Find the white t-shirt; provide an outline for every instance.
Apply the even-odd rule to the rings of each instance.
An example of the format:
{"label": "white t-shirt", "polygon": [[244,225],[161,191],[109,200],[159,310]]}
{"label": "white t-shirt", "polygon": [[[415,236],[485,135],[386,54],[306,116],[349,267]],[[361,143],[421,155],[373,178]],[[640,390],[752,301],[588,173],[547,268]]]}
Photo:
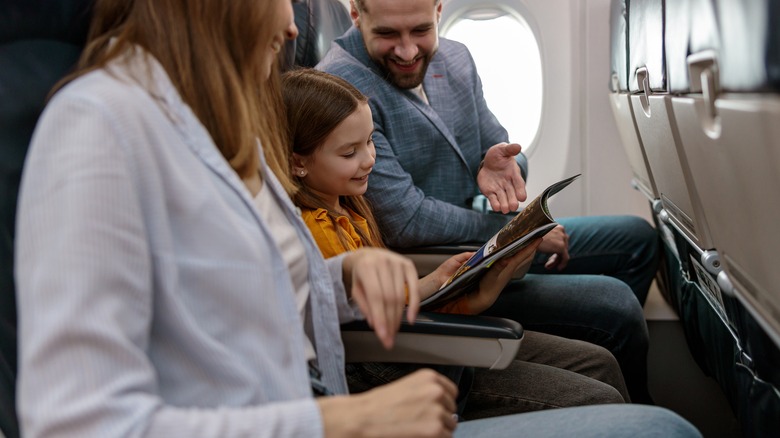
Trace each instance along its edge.
{"label": "white t-shirt", "polygon": [[422,84],[421,84],[416,87],[409,90],[411,91],[417,95],[428,105],[430,105]]}
{"label": "white t-shirt", "polygon": [[[304,247],[297,234],[295,229],[289,222],[274,197],[267,188],[264,182],[261,189],[254,200],[256,206],[268,226],[275,241],[281,251],[283,259],[289,270],[296,297],[296,303],[302,321],[306,321],[306,307],[309,296],[310,286],[308,279],[308,265]],[[313,360],[317,356],[310,340],[307,336],[306,351],[306,360]]]}

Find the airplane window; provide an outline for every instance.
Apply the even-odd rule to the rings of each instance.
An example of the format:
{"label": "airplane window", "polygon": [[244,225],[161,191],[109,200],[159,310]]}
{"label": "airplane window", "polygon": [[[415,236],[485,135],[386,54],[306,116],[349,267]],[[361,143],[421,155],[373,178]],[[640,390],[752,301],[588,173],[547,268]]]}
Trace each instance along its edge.
{"label": "airplane window", "polygon": [[524,152],[528,153],[532,148],[540,125],[542,105],[542,80],[541,57],[537,40],[532,29],[519,13],[513,13],[502,10],[480,9],[463,12],[450,24],[442,28],[442,35],[449,39],[455,40],[467,45],[474,59],[482,81],[485,98],[491,110],[508,132],[510,140],[522,145]]}

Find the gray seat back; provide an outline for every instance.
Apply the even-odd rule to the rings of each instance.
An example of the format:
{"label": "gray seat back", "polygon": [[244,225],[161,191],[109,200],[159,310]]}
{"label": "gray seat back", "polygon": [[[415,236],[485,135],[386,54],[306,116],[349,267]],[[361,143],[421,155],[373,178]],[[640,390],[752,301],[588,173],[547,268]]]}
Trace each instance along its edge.
{"label": "gray seat back", "polygon": [[630,103],[629,84],[629,57],[631,52],[629,42],[629,22],[630,2],[626,0],[612,0],[610,8],[611,61],[610,96],[610,104],[623,145],[632,170],[634,186],[651,201],[658,198],[657,192],[647,159],[646,153],[634,121],[633,109]]}
{"label": "gray seat back", "polygon": [[304,0],[294,5],[295,23],[299,31],[299,35],[295,42],[295,48],[294,65],[302,67],[313,67],[322,59],[329,49],[332,41],[342,35],[352,24],[349,13],[341,2],[337,0]]}

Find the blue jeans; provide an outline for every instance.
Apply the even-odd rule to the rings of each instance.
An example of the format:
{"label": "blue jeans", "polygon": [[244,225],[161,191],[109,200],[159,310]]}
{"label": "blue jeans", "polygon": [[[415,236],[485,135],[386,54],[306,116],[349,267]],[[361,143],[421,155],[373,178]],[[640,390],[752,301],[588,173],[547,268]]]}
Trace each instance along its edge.
{"label": "blue jeans", "polygon": [[548,438],[568,437],[589,438],[631,437],[636,438],[651,437],[696,438],[701,436],[694,426],[676,414],[666,409],[650,406],[626,405],[602,405],[549,410],[459,423],[453,437],[458,438],[473,437],[506,438],[511,437]]}
{"label": "blue jeans", "polygon": [[518,321],[527,329],[595,343],[611,351],[620,365],[632,400],[636,403],[653,403],[647,388],[647,356],[649,339],[642,308],[659,263],[659,238],[657,232],[643,219],[632,216],[592,216],[559,219],[570,237],[569,245],[570,261],[562,272],[546,270],[543,265],[549,255],[538,254],[528,274],[523,280],[510,283],[492,307],[483,314],[504,317]]}
{"label": "blue jeans", "polygon": [[556,270],[551,271],[543,268],[549,254],[538,253],[529,272],[537,274],[588,274],[605,275],[620,279],[631,287],[640,304],[644,305],[651,284],[658,268],[659,260],[659,245],[660,241],[657,231],[641,218],[633,216],[585,216],[579,217],[563,218],[557,221],[565,228],[570,237],[569,246],[570,260],[566,268],[560,272]]}
{"label": "blue jeans", "polygon": [[649,336],[642,308],[629,287],[622,281],[602,275],[545,275],[527,274],[523,279],[510,282],[495,302],[483,315],[504,317],[520,322],[525,329],[586,341],[602,346],[612,353],[620,366],[632,403],[653,403],[647,389],[647,359]]}

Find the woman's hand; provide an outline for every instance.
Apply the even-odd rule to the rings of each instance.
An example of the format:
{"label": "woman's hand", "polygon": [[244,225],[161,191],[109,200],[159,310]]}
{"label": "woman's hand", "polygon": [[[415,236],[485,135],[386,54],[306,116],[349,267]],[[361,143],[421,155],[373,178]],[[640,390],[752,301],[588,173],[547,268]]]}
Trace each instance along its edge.
{"label": "woman's hand", "polygon": [[317,399],[323,420],[325,438],[340,437],[451,437],[457,424],[455,419],[457,388],[449,379],[429,369],[423,369],[394,382],[357,395],[349,396],[323,397]]}
{"label": "woman's hand", "polygon": [[395,335],[400,327],[401,316],[408,296],[407,320],[413,322],[418,314],[420,298],[417,270],[411,260],[388,250],[376,248],[362,248],[351,252],[345,256],[342,267],[344,283],[350,297],[355,300],[368,323],[387,350],[392,347]]}

